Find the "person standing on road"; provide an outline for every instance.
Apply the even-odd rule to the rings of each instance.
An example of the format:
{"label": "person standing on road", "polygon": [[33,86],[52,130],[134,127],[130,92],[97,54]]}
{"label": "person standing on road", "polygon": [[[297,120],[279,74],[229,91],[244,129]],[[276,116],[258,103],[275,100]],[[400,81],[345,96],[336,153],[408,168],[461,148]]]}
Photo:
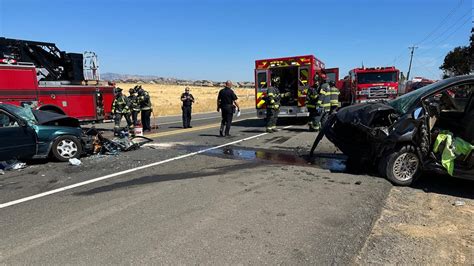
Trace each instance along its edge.
{"label": "person standing on road", "polygon": [[138,125],[138,114],[140,111],[140,106],[138,98],[138,94],[135,89],[136,88],[130,88],[129,90],[129,94],[128,98],[130,103],[130,106],[131,116],[133,124],[132,126],[134,127]]}
{"label": "person standing on road", "polygon": [[283,97],[290,97],[292,92],[288,92],[284,94],[281,94],[279,89],[280,83],[280,77],[277,76],[272,78],[272,86],[268,88],[267,93],[265,97],[266,109],[266,133],[273,133],[279,131],[276,127],[280,110],[280,102]]}
{"label": "person standing on road", "polygon": [[338,88],[337,89],[336,84],[334,81],[330,81],[329,83],[330,89],[330,112],[331,114],[337,111],[338,108],[340,108],[341,104],[340,105],[339,98],[340,92]]}
{"label": "person standing on road", "polygon": [[320,86],[316,108],[318,109],[317,113],[318,113],[315,120],[317,129],[318,128],[320,128],[322,123],[324,123],[325,119],[326,119],[328,114],[331,110],[331,99],[330,86],[328,82],[327,81],[327,76],[323,73],[320,75],[321,79],[321,84]]}
{"label": "person standing on road", "polygon": [[131,120],[130,119],[130,104],[128,98],[122,93],[122,89],[118,87],[118,88],[115,89],[116,95],[115,93],[115,98],[112,104],[112,109],[111,111],[114,116],[114,135],[118,136],[120,132],[120,124],[122,117],[126,117],[125,118],[127,122],[127,127],[130,128],[132,124]]}
{"label": "person standing on road", "polygon": [[141,118],[144,133],[146,131],[151,131],[151,124],[150,120],[152,109],[152,104],[150,98],[149,93],[143,89],[140,84],[137,88],[137,90],[139,103],[140,104]]}
{"label": "person standing on road", "polygon": [[183,128],[192,128],[192,126],[190,125],[192,109],[192,105],[195,101],[193,95],[188,91],[190,91],[189,87],[185,87],[185,92],[181,95],[182,107],[182,112]]}
{"label": "person standing on road", "polygon": [[232,83],[229,79],[225,84],[225,87],[219,91],[217,102],[217,113],[221,110],[222,118],[220,129],[220,136],[231,136],[230,131],[233,115],[236,107],[238,112],[240,109],[238,102],[238,98],[232,89]]}
{"label": "person standing on road", "polygon": [[317,108],[320,85],[319,76],[316,74],[314,77],[314,81],[313,85],[309,88],[306,96],[305,103],[309,113],[309,131],[313,132],[315,131],[319,131],[320,127],[319,123],[317,121],[317,117],[319,114],[319,108]]}

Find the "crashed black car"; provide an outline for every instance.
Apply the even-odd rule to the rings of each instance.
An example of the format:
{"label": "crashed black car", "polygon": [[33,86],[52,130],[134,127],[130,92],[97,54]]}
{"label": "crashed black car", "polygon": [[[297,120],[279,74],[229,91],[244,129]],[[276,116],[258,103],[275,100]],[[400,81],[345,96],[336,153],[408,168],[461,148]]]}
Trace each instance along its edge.
{"label": "crashed black car", "polygon": [[[324,135],[333,143],[353,162],[364,168],[368,166],[376,167],[380,175],[387,178],[393,183],[399,185],[410,185],[424,171],[432,171],[447,173],[441,162],[441,155],[433,151],[434,143],[440,132],[448,131],[470,144],[474,144],[474,75],[454,77],[440,81],[411,92],[391,101],[366,103],[350,106],[340,109],[337,113],[330,116],[315,141],[311,152],[311,156]],[[474,179],[474,157],[472,150],[469,154],[456,158],[452,175],[459,178]]]}

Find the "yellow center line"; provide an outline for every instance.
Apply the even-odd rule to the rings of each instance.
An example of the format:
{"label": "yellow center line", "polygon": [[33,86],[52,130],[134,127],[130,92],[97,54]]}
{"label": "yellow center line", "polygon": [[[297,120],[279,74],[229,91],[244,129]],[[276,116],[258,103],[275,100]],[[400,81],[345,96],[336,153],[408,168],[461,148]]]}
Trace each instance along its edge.
{"label": "yellow center line", "polygon": [[[168,136],[181,134],[191,132],[203,130],[213,128],[219,127],[221,123],[216,123],[212,124],[201,126],[191,128],[175,130],[158,133],[149,134],[145,134],[144,136],[150,138],[154,138]],[[235,120],[234,119],[233,123],[246,120],[255,118],[256,117],[252,117],[243,119]]]}

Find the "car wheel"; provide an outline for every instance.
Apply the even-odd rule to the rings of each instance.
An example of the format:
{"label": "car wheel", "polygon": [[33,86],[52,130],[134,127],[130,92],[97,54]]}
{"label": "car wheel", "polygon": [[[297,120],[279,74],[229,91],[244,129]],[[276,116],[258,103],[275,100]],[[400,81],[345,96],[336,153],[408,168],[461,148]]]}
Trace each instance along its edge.
{"label": "car wheel", "polygon": [[402,147],[399,149],[388,153],[384,158],[379,165],[379,171],[382,176],[385,177],[395,185],[408,186],[410,185],[417,179],[421,172],[421,163],[415,150],[412,146],[407,145]]}
{"label": "car wheel", "polygon": [[70,159],[74,158],[78,158],[81,156],[82,152],[82,146],[80,142],[76,137],[72,136],[61,136],[55,140],[52,146],[52,154],[54,158],[60,161],[67,161]]}

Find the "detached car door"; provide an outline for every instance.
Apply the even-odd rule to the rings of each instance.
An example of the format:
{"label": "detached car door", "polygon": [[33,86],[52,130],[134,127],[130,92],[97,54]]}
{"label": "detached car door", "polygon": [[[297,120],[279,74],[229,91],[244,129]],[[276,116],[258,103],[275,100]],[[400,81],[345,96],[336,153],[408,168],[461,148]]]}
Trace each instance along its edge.
{"label": "detached car door", "polygon": [[33,128],[32,128],[24,121],[0,109],[0,161],[4,161],[12,159],[21,159],[33,157],[36,153],[36,134]]}

